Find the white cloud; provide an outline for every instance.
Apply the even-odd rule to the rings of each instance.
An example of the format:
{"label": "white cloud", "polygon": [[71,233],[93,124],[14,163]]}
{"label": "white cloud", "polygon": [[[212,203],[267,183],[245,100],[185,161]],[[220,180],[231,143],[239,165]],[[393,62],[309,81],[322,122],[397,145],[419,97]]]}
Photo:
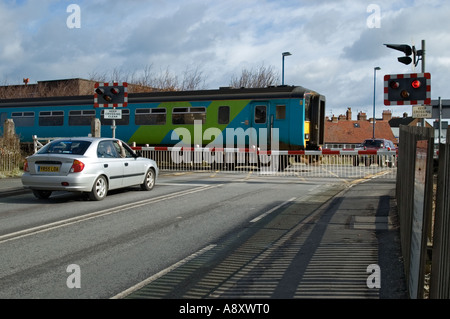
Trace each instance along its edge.
{"label": "white cloud", "polygon": [[[188,68],[200,68],[209,89],[228,85],[233,75],[239,75],[241,71],[263,64],[281,72],[281,52],[290,51],[293,55],[286,58],[285,83],[308,87],[326,95],[328,108],[343,115],[347,108],[371,110],[373,101],[373,67],[382,67],[377,76],[377,115],[385,108],[382,97],[383,75],[411,72],[413,68],[398,63],[396,59],[402,53],[385,47],[383,43],[404,43],[419,46],[422,39],[426,40],[426,70],[432,73],[432,97],[448,98],[446,84],[450,79],[448,52],[450,48],[448,32],[450,28],[450,3],[443,0],[403,0],[399,1],[381,0],[350,0],[336,1],[314,0],[177,0],[131,0],[123,1],[89,0],[68,1],[56,0],[34,1],[4,1],[0,2],[0,20],[2,24],[0,31],[0,71],[3,77],[18,82],[26,75],[34,81],[70,77],[88,77],[94,73],[105,74],[116,68],[132,74],[150,65],[156,71],[168,69],[179,75]],[[69,29],[66,24],[67,6],[75,2],[81,7],[81,29]],[[367,22],[372,12],[366,11],[370,4],[378,5],[381,15],[380,28],[370,28]],[[393,110],[395,115],[401,115],[405,108]]]}

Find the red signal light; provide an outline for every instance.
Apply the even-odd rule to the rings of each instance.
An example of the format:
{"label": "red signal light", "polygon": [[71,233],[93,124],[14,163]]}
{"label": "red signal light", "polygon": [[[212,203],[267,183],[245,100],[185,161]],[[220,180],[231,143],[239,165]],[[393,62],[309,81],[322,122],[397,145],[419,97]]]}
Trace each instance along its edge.
{"label": "red signal light", "polygon": [[400,83],[397,81],[391,81],[390,84],[389,84],[392,89],[396,89],[400,87]]}
{"label": "red signal light", "polygon": [[417,80],[412,81],[411,86],[415,89],[416,89],[420,88],[421,84],[421,83],[420,81],[416,79]]}
{"label": "red signal light", "polygon": [[111,91],[111,93],[115,94],[119,94],[120,92],[121,91],[117,88],[113,88],[109,91]]}

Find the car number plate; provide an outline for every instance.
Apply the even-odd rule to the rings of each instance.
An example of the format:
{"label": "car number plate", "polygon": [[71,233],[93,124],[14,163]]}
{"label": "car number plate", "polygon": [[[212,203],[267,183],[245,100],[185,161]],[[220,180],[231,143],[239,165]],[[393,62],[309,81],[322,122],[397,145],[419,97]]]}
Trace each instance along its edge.
{"label": "car number plate", "polygon": [[59,167],[57,166],[39,166],[38,169],[39,172],[59,172]]}

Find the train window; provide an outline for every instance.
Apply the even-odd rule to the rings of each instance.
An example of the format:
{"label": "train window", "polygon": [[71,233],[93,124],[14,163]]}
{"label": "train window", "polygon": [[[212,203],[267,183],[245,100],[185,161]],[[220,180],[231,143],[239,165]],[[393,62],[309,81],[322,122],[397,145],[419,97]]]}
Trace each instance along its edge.
{"label": "train window", "polygon": [[172,112],[175,113],[187,113],[189,112],[189,108],[174,108]]}
{"label": "train window", "polygon": [[218,124],[229,124],[230,118],[230,107],[228,106],[220,106],[218,110]]}
{"label": "train window", "polygon": [[284,105],[277,105],[276,108],[276,119],[278,120],[282,120],[286,118],[286,106]]}
{"label": "train window", "polygon": [[308,96],[306,97],[305,98],[305,103],[304,101],[305,111],[305,121],[309,121],[311,120],[310,107],[310,97]]}
{"label": "train window", "polygon": [[166,123],[166,109],[164,108],[148,108],[146,109],[136,109],[135,112],[135,124],[138,125],[165,125]]}
{"label": "train window", "polygon": [[206,111],[207,110],[203,107],[192,107],[188,110],[192,113],[205,113]]}
{"label": "train window", "polygon": [[64,111],[43,111],[39,112],[39,126],[63,126],[64,122]]}
{"label": "train window", "polygon": [[256,124],[262,124],[266,123],[267,112],[266,111],[266,106],[264,105],[256,105],[255,108],[255,115],[254,119]]}
{"label": "train window", "polygon": [[93,118],[95,118],[96,112],[95,110],[71,110],[73,111],[69,111],[69,126],[90,126]]}
{"label": "train window", "polygon": [[13,112],[12,111],[11,116],[14,122],[15,126],[20,127],[24,127],[33,126],[34,124],[35,112]]}
{"label": "train window", "polygon": [[[118,126],[123,125],[121,126],[128,125],[129,125],[129,117],[130,113],[129,109],[124,109],[126,108],[120,110],[122,110],[122,118],[120,119],[115,120],[115,124]],[[104,116],[104,111],[106,110],[102,110],[101,113],[101,121],[102,125],[112,125],[112,119],[105,119]]]}
{"label": "train window", "polygon": [[172,111],[172,123],[175,125],[192,124],[196,121],[201,121],[203,125],[204,123],[205,125],[206,117],[206,108],[204,107],[185,107],[181,108],[174,108]]}

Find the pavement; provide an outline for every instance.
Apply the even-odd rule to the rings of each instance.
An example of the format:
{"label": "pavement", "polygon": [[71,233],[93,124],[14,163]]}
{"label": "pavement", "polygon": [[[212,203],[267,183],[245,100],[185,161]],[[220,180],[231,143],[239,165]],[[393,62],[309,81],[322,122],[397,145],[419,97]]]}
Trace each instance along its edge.
{"label": "pavement", "polygon": [[281,299],[290,300],[297,299],[408,299],[401,249],[395,197],[395,179],[374,178],[351,182],[348,187],[338,193],[325,191],[313,200],[293,204],[269,215],[258,224],[233,234],[216,245],[210,245],[188,260],[183,261],[152,277],[116,298],[143,299],[169,299],[173,300],[196,299]]}
{"label": "pavement", "polygon": [[[260,227],[247,228],[245,233],[237,234],[227,242],[211,247],[198,255],[175,266],[167,273],[159,274],[124,297],[134,299],[157,298],[168,299],[197,298],[269,298],[278,299],[309,298],[344,299],[348,298],[375,299],[408,299],[401,251],[395,192],[395,180],[379,178],[354,181],[336,195],[323,196],[323,200],[316,203],[296,203],[267,218]],[[1,178],[0,183],[0,198],[24,192],[20,178]],[[245,244],[235,244],[236,237],[246,237]],[[305,219],[305,208],[314,212]],[[264,241],[270,237],[272,241]]]}
{"label": "pavement", "polygon": [[5,178],[0,178],[0,197],[3,197],[19,193],[27,192],[31,192],[29,190],[25,190],[22,185],[20,177],[3,177]]}

